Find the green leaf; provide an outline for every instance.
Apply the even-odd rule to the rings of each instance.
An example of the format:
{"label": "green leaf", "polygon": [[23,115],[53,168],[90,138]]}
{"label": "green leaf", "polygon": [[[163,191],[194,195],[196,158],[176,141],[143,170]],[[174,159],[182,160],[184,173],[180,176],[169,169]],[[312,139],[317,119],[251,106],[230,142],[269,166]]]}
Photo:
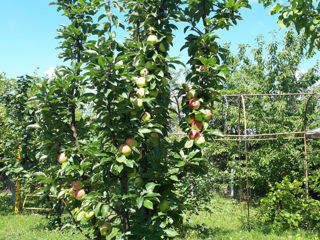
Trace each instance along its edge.
{"label": "green leaf", "polygon": [[185,148],[191,148],[193,146],[194,142],[193,140],[188,140],[185,144]]}
{"label": "green leaf", "polygon": [[149,209],[153,209],[153,204],[150,200],[146,199],[143,201],[143,206]]}
{"label": "green leaf", "polygon": [[140,197],[136,199],[136,203],[138,208],[140,209],[142,206],[144,199],[145,198]]}
{"label": "green leaf", "polygon": [[175,237],[179,235],[174,229],[170,228],[171,229],[165,229],[164,231],[167,235],[169,237]]}
{"label": "green leaf", "polygon": [[125,163],[127,159],[126,159],[125,155],[121,155],[121,156],[116,158],[117,162],[121,163]]}
{"label": "green leaf", "polygon": [[178,177],[175,175],[173,175],[169,177],[171,180],[175,181],[179,181]]}
{"label": "green leaf", "polygon": [[281,29],[282,29],[286,27],[286,25],[284,24],[282,19],[280,19],[278,20],[278,24],[280,28]]}
{"label": "green leaf", "polygon": [[146,134],[146,133],[150,133],[153,132],[149,129],[143,128],[145,129],[139,129],[139,133]]}
{"label": "green leaf", "polygon": [[147,192],[152,193],[155,187],[156,186],[158,185],[152,182],[148,182],[150,183],[147,183],[145,187],[147,191]]}
{"label": "green leaf", "polygon": [[100,214],[100,209],[102,205],[102,203],[98,203],[95,208],[95,215],[97,218]]}

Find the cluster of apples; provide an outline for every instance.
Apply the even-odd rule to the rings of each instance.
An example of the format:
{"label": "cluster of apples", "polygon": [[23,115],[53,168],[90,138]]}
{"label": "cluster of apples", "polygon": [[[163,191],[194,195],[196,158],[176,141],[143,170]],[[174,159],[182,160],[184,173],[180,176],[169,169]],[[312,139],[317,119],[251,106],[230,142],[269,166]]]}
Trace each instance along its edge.
{"label": "cluster of apples", "polygon": [[186,120],[191,126],[191,130],[189,134],[189,139],[194,140],[196,145],[200,147],[202,145],[206,142],[205,138],[201,133],[201,132],[203,128],[203,121],[208,121],[212,117],[212,113],[210,109],[204,108],[200,109],[201,105],[200,101],[197,97],[197,93],[195,90],[191,89],[192,90],[188,90],[186,97],[187,97],[190,108],[192,108],[193,109],[192,114],[188,116]]}
{"label": "cluster of apples", "polygon": [[[83,188],[82,183],[81,183],[77,181],[75,182],[74,182],[71,189],[72,195],[75,198],[79,200],[81,200],[84,196],[86,193],[84,189],[83,190],[82,186]],[[68,159],[65,153],[66,152],[61,152],[58,156],[58,157],[57,161],[62,164],[63,163],[67,162]]]}
{"label": "cluster of apples", "polygon": [[78,200],[80,200],[84,197],[86,193],[81,182],[80,182],[77,181],[73,183],[71,190],[72,192],[72,196]]}

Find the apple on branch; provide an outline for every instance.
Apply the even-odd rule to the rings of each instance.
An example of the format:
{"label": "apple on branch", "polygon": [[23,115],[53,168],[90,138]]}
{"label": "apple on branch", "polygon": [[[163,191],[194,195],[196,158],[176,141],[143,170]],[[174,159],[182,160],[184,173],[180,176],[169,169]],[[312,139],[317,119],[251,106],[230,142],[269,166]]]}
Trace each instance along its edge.
{"label": "apple on branch", "polygon": [[132,152],[132,150],[130,146],[126,144],[122,144],[119,148],[119,152],[125,155],[125,156],[129,156]]}
{"label": "apple on branch", "polygon": [[57,159],[59,163],[63,163],[67,161],[67,157],[65,153],[63,152],[59,154],[58,159]]}
{"label": "apple on branch", "polygon": [[145,88],[139,88],[136,93],[138,94],[136,95],[140,98],[142,98],[145,94]]}
{"label": "apple on branch", "polygon": [[137,98],[136,100],[135,98],[135,105],[139,108],[143,108],[143,100],[141,98]]}
{"label": "apple on branch", "polygon": [[146,81],[145,77],[140,77],[136,79],[136,83],[139,88],[144,88],[142,87],[146,86]]}
{"label": "apple on branch", "polygon": [[191,130],[189,134],[189,138],[193,140],[194,139],[195,139],[200,136],[200,132],[197,130],[193,130],[195,129]]}
{"label": "apple on branch", "polygon": [[189,106],[193,109],[198,109],[200,106],[200,102],[197,98],[193,98],[189,100]]}
{"label": "apple on branch", "polygon": [[203,126],[202,122],[200,122],[195,120],[193,121],[192,121],[191,125],[192,127],[196,126],[199,131],[201,131]]}
{"label": "apple on branch", "polygon": [[160,211],[163,212],[167,212],[170,208],[170,202],[166,200],[162,200],[161,202],[160,200],[159,207]]}
{"label": "apple on branch", "polygon": [[187,95],[186,95],[188,100],[189,100],[196,97],[197,95],[196,91],[194,89],[190,89],[192,90],[188,91]]}
{"label": "apple on branch", "polygon": [[204,109],[200,111],[202,112],[204,116],[204,120],[208,121],[209,120],[211,119],[212,115],[212,113],[210,109]]}
{"label": "apple on branch", "polygon": [[81,200],[85,195],[86,194],[84,189],[80,189],[78,190],[77,190],[73,192],[73,196],[78,200]]}
{"label": "apple on branch", "polygon": [[157,43],[158,39],[156,35],[149,35],[147,38],[147,43],[150,44],[155,45],[153,44]]}
{"label": "apple on branch", "polygon": [[140,76],[145,78],[148,74],[149,72],[147,68],[145,68],[140,71]]}
{"label": "apple on branch", "polygon": [[136,147],[137,145],[137,141],[133,138],[128,138],[127,137],[126,142],[130,147]]}
{"label": "apple on branch", "polygon": [[204,137],[202,136],[200,136],[195,139],[195,144],[199,147],[201,147],[206,141]]}
{"label": "apple on branch", "polygon": [[83,186],[83,184],[81,182],[77,181],[73,183],[72,186],[72,190],[77,191],[75,190],[80,190]]}
{"label": "apple on branch", "polygon": [[100,232],[102,236],[106,236],[110,235],[112,231],[112,227],[110,223],[104,223],[100,228]]}
{"label": "apple on branch", "polygon": [[147,112],[146,111],[142,117],[142,120],[145,122],[150,121],[151,117],[150,113]]}

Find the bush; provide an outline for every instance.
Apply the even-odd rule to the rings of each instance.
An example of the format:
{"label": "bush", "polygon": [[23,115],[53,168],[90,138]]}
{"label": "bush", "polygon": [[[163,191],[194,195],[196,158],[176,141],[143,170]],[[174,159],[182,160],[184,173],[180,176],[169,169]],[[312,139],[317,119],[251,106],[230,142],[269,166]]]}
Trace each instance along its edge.
{"label": "bush", "polygon": [[263,198],[261,201],[261,206],[259,210],[259,220],[260,224],[273,224],[275,228],[279,230],[303,228],[311,230],[319,229],[320,225],[320,201],[311,198],[311,199],[306,200],[303,187],[303,182],[295,180],[292,183],[287,177],[282,182],[276,183],[276,187],[272,187],[267,197]]}

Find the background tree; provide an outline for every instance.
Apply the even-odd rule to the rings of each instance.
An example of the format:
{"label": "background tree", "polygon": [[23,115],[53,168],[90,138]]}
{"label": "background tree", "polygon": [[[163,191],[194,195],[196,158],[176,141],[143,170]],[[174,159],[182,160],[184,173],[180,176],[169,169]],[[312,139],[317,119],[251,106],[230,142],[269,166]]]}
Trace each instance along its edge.
{"label": "background tree", "polygon": [[304,1],[294,0],[285,2],[281,1],[273,0],[259,0],[265,7],[276,3],[270,10],[270,14],[279,14],[278,23],[281,28],[286,27],[293,25],[298,33],[304,35],[308,41],[311,53],[314,47],[320,50],[320,34],[319,36],[320,28],[320,1],[308,0]]}

